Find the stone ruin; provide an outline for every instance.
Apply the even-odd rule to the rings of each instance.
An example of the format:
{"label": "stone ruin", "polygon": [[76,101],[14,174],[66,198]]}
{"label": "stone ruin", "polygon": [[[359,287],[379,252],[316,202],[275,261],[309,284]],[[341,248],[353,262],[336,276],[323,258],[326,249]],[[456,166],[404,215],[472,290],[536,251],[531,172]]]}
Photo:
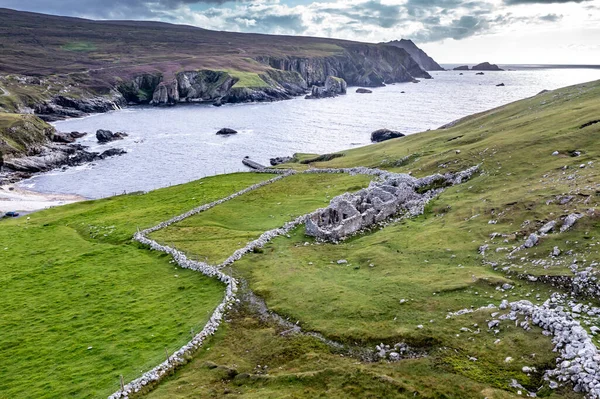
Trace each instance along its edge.
{"label": "stone ruin", "polygon": [[415,216],[423,213],[425,205],[448,186],[461,183],[467,180],[478,170],[478,165],[458,173],[436,174],[419,179],[406,174],[389,173],[382,176],[382,181],[371,183],[368,188],[363,189],[354,194],[346,193],[332,199],[328,207],[318,210],[310,215],[305,222],[307,235],[326,241],[336,242],[361,230],[383,221],[401,212],[410,216]]}

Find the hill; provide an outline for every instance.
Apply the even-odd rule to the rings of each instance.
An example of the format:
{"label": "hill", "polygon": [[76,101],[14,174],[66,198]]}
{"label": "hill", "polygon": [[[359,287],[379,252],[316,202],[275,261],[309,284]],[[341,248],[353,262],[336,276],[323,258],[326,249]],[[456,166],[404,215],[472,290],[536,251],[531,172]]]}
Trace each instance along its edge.
{"label": "hill", "polygon": [[313,85],[323,85],[329,75],[341,78],[351,85],[374,86],[431,77],[404,50],[388,46],[322,38],[250,34],[212,31],[194,27],[151,22],[125,21],[94,21],[76,18],[62,17],[0,9],[0,87],[3,93],[0,97],[0,110],[7,112],[34,112],[46,119],[69,116],[80,116],[89,112],[102,112],[129,104],[171,104],[202,101],[216,102],[271,101],[302,94]]}
{"label": "hill", "polygon": [[385,44],[401,48],[407,51],[411,56],[419,65],[423,69],[427,71],[442,71],[445,69],[439,65],[434,59],[429,56],[421,49],[416,46],[411,40],[402,39],[398,40],[392,41],[385,43]]}
{"label": "hill", "polygon": [[[305,235],[304,224],[272,232],[285,223],[325,205],[334,197],[364,188],[374,176],[347,173],[241,174],[217,176],[175,187],[64,206],[1,223],[2,250],[0,304],[2,308],[0,347],[0,397],[102,397],[118,391],[121,374],[126,383],[163,361],[199,331],[222,298],[225,285],[173,263],[173,258],[130,239],[137,230],[157,226],[148,237],[178,249],[194,264],[221,264],[219,271],[238,279],[237,299],[221,321],[215,334],[205,337],[201,346],[179,358],[185,364],[158,383],[151,383],[131,397],[167,398],[202,397],[407,397],[516,398],[530,393],[549,398],[582,398],[590,386],[580,381],[595,378],[599,308],[597,279],[599,222],[598,193],[600,81],[556,90],[469,117],[442,128],[347,151],[325,162],[312,161],[310,167],[327,168],[366,166],[420,177],[481,166],[469,182],[448,187],[425,206],[423,215],[390,221],[336,244],[319,242]],[[279,167],[303,171],[310,165],[291,163]],[[258,239],[260,244],[248,249],[247,242]],[[578,352],[568,349],[583,345],[586,349]],[[300,161],[316,157],[298,154]],[[233,263],[222,262],[233,254]]]}

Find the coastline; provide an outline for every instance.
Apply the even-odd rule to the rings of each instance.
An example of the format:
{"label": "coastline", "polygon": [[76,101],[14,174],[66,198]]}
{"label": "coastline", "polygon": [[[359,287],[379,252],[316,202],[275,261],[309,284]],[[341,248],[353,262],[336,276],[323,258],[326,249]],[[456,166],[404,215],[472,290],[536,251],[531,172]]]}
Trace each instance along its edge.
{"label": "coastline", "polygon": [[0,185],[0,213],[12,211],[19,212],[21,215],[58,206],[79,202],[88,199],[81,196],[69,194],[51,194],[41,193],[21,188],[14,184]]}

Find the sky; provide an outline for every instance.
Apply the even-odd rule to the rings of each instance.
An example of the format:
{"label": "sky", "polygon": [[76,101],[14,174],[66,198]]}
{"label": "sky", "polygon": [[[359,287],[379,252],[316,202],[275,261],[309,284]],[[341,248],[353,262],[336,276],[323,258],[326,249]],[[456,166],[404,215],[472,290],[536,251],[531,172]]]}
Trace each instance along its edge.
{"label": "sky", "polygon": [[409,38],[441,64],[489,62],[503,64],[600,64],[600,0],[328,0],[51,0],[0,0],[0,7],[59,15],[99,19],[155,20],[196,26],[215,30],[328,37],[375,43]]}

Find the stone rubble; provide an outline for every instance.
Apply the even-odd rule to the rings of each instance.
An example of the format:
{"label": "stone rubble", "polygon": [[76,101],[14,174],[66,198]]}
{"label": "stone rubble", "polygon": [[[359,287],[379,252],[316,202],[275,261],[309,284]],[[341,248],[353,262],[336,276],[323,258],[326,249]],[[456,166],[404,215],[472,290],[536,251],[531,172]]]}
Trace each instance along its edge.
{"label": "stone rubble", "polygon": [[419,179],[406,174],[398,174],[390,173],[380,174],[382,182],[371,182],[369,187],[353,194],[346,193],[332,199],[329,206],[312,213],[306,220],[306,234],[325,241],[337,242],[350,235],[384,221],[402,211],[405,215],[414,216],[422,214],[427,203],[443,191],[444,187],[461,183],[471,178],[479,169],[478,165],[457,173],[436,174]]}

